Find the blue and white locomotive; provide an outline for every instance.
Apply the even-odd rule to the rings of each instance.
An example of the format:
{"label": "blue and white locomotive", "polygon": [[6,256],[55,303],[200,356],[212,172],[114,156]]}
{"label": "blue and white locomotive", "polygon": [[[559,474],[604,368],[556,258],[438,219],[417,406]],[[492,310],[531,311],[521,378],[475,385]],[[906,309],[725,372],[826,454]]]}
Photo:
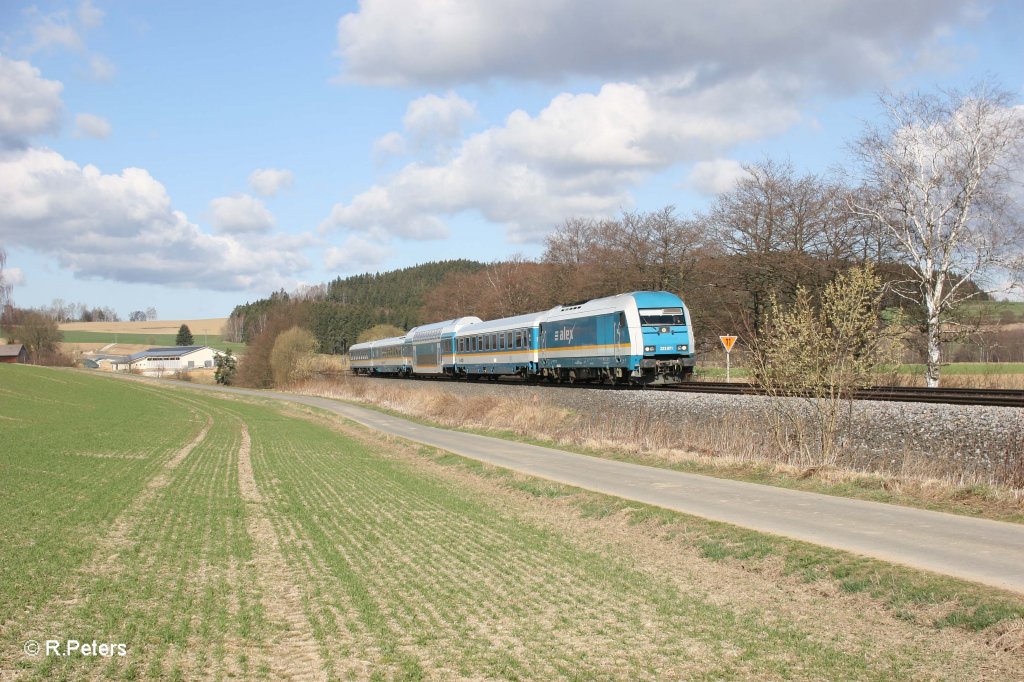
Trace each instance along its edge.
{"label": "blue and white locomotive", "polygon": [[677,295],[666,292],[635,292],[555,307],[547,311],[488,321],[471,316],[412,328],[405,336],[353,345],[349,352],[351,367],[355,373],[397,376],[447,376],[472,379],[518,376],[528,381],[662,385],[684,382],[691,376],[695,366],[692,325],[689,311]]}

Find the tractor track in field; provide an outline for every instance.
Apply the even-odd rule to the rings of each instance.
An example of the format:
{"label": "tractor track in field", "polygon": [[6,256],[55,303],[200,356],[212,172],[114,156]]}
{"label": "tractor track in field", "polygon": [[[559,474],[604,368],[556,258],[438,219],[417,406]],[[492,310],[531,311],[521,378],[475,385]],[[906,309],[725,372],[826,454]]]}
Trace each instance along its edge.
{"label": "tractor track in field", "polygon": [[264,597],[262,601],[269,619],[284,628],[268,644],[270,648],[266,653],[279,652],[288,654],[266,656],[273,679],[310,680],[325,680],[329,678],[323,667],[320,649],[311,629],[302,604],[302,593],[296,576],[285,561],[277,535],[266,511],[266,504],[255,480],[251,458],[251,439],[248,427],[243,420],[238,458],[239,484],[242,498],[246,505],[246,525],[249,534],[259,549],[254,558]]}
{"label": "tractor track in field", "polygon": [[207,421],[193,439],[174,453],[147,483],[143,490],[121,514],[115,519],[108,532],[99,540],[92,561],[81,570],[86,575],[105,574],[113,571],[120,552],[128,541],[132,528],[134,519],[147,508],[158,493],[169,484],[172,474],[181,464],[206,438],[213,423],[213,418],[210,414],[194,409],[193,414],[205,416]]}

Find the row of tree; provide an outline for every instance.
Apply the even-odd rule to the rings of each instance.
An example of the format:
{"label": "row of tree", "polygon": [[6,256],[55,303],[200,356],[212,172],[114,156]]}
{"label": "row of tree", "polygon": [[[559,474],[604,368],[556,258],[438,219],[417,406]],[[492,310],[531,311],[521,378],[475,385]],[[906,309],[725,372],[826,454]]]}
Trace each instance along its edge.
{"label": "row of tree", "polygon": [[880,306],[903,308],[907,319],[919,325],[926,348],[928,385],[938,385],[941,342],[959,331],[955,311],[966,299],[986,297],[995,278],[1019,282],[1024,268],[1024,232],[1017,203],[1024,152],[1024,116],[1008,94],[984,82],[967,92],[944,92],[881,97],[885,122],[870,126],[852,146],[854,163],[827,176],[797,172],[790,162],[770,159],[747,165],[734,187],[718,196],[706,212],[681,217],[671,205],[652,212],[626,211],[614,219],[569,218],[548,237],[544,254],[537,262],[518,258],[486,266],[465,262],[429,265],[431,277],[424,277],[422,268],[339,280],[291,297],[281,292],[266,300],[237,307],[232,317],[243,340],[254,340],[269,327],[273,309],[293,309],[291,317],[313,332],[320,352],[343,352],[363,331],[378,323],[406,328],[422,322],[473,314],[486,319],[540,310],[554,305],[637,289],[666,289],[682,293],[707,336],[738,330],[754,340],[763,332],[773,306],[791,306],[802,296],[818,301],[828,284],[849,267],[870,264],[884,288]]}

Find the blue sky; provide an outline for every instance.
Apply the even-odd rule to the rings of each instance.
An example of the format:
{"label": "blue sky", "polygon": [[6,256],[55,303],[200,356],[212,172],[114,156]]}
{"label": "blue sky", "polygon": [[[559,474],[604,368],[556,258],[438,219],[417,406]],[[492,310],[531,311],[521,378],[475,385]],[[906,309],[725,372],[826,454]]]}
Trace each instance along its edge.
{"label": "blue sky", "polygon": [[739,164],[770,156],[790,159],[801,171],[822,172],[845,160],[844,146],[875,114],[878,91],[962,86],[987,75],[1018,96],[1024,95],[1021,3],[956,0],[855,1],[742,0],[717,4],[682,0],[454,0],[444,3],[403,0],[290,4],[277,2],[8,2],[0,3],[0,237],[18,305],[41,306],[56,298],[115,308],[122,316],[153,305],[163,318],[226,316],[236,303],[354,273],[392,269],[428,260],[463,257],[488,261],[543,252],[543,237],[569,216],[611,216],[623,209],[653,210],[672,203],[685,215],[702,209],[737,176]]}

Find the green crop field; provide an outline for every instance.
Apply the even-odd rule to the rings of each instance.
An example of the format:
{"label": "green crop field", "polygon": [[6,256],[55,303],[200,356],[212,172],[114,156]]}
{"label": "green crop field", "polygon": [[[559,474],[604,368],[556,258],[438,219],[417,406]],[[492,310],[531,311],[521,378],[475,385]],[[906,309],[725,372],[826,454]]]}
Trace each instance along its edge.
{"label": "green crop field", "polygon": [[[175,346],[176,334],[158,334],[126,333],[107,331],[62,330],[63,341],[73,343],[89,343],[104,344],[111,343],[152,345],[157,346]],[[230,349],[235,352],[245,350],[247,344],[223,341],[222,335],[204,334],[194,334],[194,344],[207,345],[221,350]]]}
{"label": "green crop field", "polygon": [[[832,579],[798,580],[772,563],[764,536],[743,531],[741,553],[725,529],[708,541],[705,522],[693,519],[674,533],[698,534],[693,552],[666,536],[670,514],[644,512],[654,527],[627,525],[619,510],[575,490],[523,477],[496,476],[453,456],[386,439],[319,413],[72,371],[0,364],[0,511],[6,527],[0,539],[0,677],[35,679],[453,679],[907,679],[1014,675],[1020,659],[987,646],[985,634],[933,623],[951,611],[915,613],[915,595],[905,594],[898,614],[870,596],[871,577],[859,573],[852,588]],[[34,656],[29,641],[39,642],[44,651]]]}

